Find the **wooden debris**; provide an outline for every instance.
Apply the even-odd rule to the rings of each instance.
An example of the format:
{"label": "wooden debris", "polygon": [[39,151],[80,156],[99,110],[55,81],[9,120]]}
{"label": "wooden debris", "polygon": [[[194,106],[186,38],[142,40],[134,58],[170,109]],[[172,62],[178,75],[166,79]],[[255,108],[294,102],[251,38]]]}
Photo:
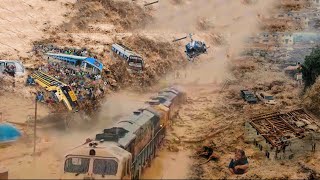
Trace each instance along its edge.
{"label": "wooden debris", "polygon": [[189,143],[196,143],[205,141],[207,139],[211,138],[216,135],[231,127],[231,125],[234,123],[232,123],[228,125],[223,128],[219,129],[215,131],[214,132],[202,137],[194,138],[196,139],[185,140],[181,140],[182,142]]}

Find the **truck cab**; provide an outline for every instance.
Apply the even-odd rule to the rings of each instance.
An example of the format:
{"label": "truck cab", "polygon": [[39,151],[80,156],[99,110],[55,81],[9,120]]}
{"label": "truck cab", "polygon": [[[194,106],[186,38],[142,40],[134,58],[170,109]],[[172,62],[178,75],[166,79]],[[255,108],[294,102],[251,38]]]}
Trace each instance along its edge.
{"label": "truck cab", "polygon": [[268,104],[272,105],[276,104],[276,102],[273,97],[273,96],[267,93],[263,92],[257,92],[256,95],[260,101],[261,100],[264,104]]}
{"label": "truck cab", "polygon": [[241,90],[240,92],[241,96],[246,102],[251,103],[257,103],[258,100],[257,99],[253,92],[248,90]]}

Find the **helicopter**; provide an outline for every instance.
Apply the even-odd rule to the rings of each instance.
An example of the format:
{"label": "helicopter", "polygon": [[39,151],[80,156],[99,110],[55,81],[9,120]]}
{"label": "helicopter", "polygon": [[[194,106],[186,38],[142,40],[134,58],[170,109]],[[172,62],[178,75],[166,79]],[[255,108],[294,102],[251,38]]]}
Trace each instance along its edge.
{"label": "helicopter", "polygon": [[[202,54],[207,54],[207,50],[208,48],[204,42],[198,41],[194,41],[192,37],[193,36],[190,32],[189,36],[191,40],[185,47],[186,48],[185,52],[188,58],[189,61],[193,60],[197,57]],[[175,42],[188,38],[188,36],[186,36],[181,38],[173,40],[173,42]]]}

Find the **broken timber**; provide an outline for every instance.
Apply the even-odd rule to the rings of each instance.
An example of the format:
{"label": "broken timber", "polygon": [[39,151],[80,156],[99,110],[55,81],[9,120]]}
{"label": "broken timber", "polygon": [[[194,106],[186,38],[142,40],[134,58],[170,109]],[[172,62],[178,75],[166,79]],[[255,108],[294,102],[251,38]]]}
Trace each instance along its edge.
{"label": "broken timber", "polygon": [[199,137],[194,139],[190,139],[182,140],[182,142],[189,143],[195,143],[202,142],[210,138],[211,138],[220,133],[231,127],[233,124],[233,122],[228,125],[222,128],[220,128],[217,130],[207,135]]}

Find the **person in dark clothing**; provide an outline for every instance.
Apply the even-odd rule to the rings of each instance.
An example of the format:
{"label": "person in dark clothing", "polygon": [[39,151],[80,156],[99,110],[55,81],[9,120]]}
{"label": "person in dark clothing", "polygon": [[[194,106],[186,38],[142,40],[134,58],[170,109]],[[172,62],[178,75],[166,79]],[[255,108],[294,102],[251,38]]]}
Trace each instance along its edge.
{"label": "person in dark clothing", "polygon": [[10,68],[10,73],[9,74],[13,77],[15,77],[16,67],[13,65],[11,65]]}
{"label": "person in dark clothing", "polygon": [[15,77],[15,67],[12,65],[8,66],[10,65],[7,65],[4,71],[4,72],[13,77]]}
{"label": "person in dark clothing", "polygon": [[229,164],[229,169],[232,174],[242,174],[246,173],[249,167],[247,158],[244,151],[242,150],[236,150],[235,154],[235,158],[231,160],[231,162]]}
{"label": "person in dark clothing", "polygon": [[208,146],[204,146],[203,149],[202,153],[200,153],[201,158],[202,157],[205,157],[207,159],[212,158],[217,159],[220,157],[214,153],[213,148],[212,148]]}
{"label": "person in dark clothing", "polygon": [[27,85],[35,85],[35,82],[33,78],[29,75],[28,74],[27,81]]}
{"label": "person in dark clothing", "polygon": [[211,160],[218,160],[220,158],[219,155],[214,152],[212,147],[210,146],[203,146],[202,148],[198,150],[197,154],[201,157],[203,157],[207,159],[208,160],[203,163],[205,163],[209,162]]}
{"label": "person in dark clothing", "polygon": [[44,102],[44,97],[43,92],[38,91],[40,92],[37,93],[37,100],[40,102]]}

